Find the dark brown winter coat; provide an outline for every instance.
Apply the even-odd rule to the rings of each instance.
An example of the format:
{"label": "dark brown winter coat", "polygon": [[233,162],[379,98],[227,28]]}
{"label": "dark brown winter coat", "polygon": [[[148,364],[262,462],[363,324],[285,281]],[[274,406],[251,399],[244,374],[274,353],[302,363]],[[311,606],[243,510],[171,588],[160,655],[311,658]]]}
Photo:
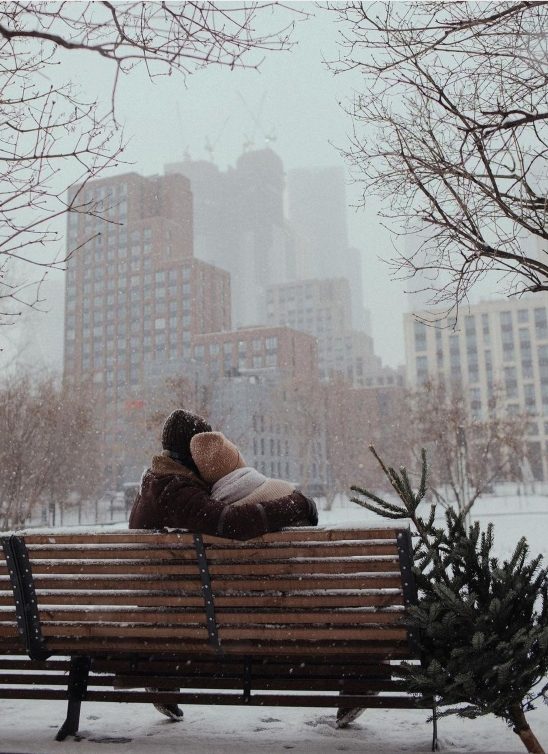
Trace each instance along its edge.
{"label": "dark brown winter coat", "polygon": [[209,495],[209,488],[203,481],[183,465],[165,455],[153,456],[151,468],[145,472],[129,520],[129,528],[136,529],[184,528],[189,530],[233,539],[246,540],[290,526],[307,525],[316,525],[318,520],[315,503],[297,491],[286,497],[261,503],[224,504],[213,500]]}

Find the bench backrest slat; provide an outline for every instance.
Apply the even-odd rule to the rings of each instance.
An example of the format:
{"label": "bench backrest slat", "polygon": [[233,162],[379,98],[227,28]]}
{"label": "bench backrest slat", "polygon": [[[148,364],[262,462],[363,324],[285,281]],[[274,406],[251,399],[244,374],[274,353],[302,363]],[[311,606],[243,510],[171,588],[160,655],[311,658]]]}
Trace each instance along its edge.
{"label": "bench backrest slat", "polygon": [[[303,610],[318,607],[334,608],[332,607],[355,608],[372,606],[385,607],[395,604],[395,594],[374,593],[363,591],[351,591],[346,589],[344,593],[318,594],[299,593],[289,594],[245,594],[216,596],[215,603],[217,609],[224,607],[245,609],[250,608],[276,607],[287,609],[291,608]],[[203,597],[182,594],[177,592],[162,591],[161,595],[154,591],[140,590],[126,590],[119,592],[112,590],[102,590],[88,591],[84,589],[78,590],[77,594],[70,590],[60,589],[40,592],[40,605],[65,604],[104,605],[146,607],[181,607],[192,608],[203,607]],[[13,614],[13,593],[5,592],[0,598],[0,605],[9,606],[9,610]]]}
{"label": "bench backrest slat", "polygon": [[[218,561],[227,562],[240,560],[244,551],[246,559],[274,561],[293,557],[320,558],[342,558],[358,556],[388,556],[397,557],[397,549],[393,541],[348,541],[343,543],[327,542],[319,544],[312,542],[304,542],[297,546],[290,546],[285,543],[264,543],[260,546],[251,547],[247,545],[240,548],[212,545],[208,546],[208,560],[212,563]],[[134,545],[123,543],[113,543],[116,548],[117,558],[125,560],[148,559],[157,561],[172,560],[195,560],[195,549],[192,543],[167,546],[138,543]],[[73,560],[75,555],[80,558],[81,545],[60,543],[56,545],[32,545],[33,556],[35,560],[55,560],[64,559]],[[112,555],[112,545],[106,549],[105,544],[85,544],[88,559],[110,559]]]}
{"label": "bench backrest slat", "polygon": [[[328,616],[322,611],[315,610],[287,612],[272,611],[268,612],[231,611],[219,609],[216,613],[217,622],[221,627],[258,625],[301,626],[330,625],[367,626],[392,625],[401,623],[401,613],[394,611],[377,611],[365,610],[335,613]],[[156,625],[203,625],[203,612],[174,609],[159,610],[146,608],[138,609],[129,606],[125,611],[114,605],[109,610],[103,607],[99,610],[93,609],[83,610],[79,608],[49,610],[42,607],[40,613],[42,622],[61,622],[83,624],[91,622],[112,623],[127,623],[129,617],[131,622],[140,625],[152,623]]]}
{"label": "bench backrest slat", "polygon": [[[385,540],[394,541],[395,528],[366,528],[328,529],[320,527],[303,527],[298,529],[289,529],[269,534],[244,542],[206,535],[203,536],[205,544],[240,550],[252,549],[263,544],[287,543],[294,546],[307,542],[338,542],[352,540],[359,542],[370,540]],[[23,533],[27,545],[70,544],[82,545],[95,544],[105,544],[111,546],[116,543],[134,545],[138,543],[150,545],[157,544],[164,546],[172,544],[187,544],[193,547],[193,535],[187,532],[174,532],[160,533],[144,531],[128,531],[122,532],[66,533],[62,532],[36,533]]]}
{"label": "bench backrest slat", "polygon": [[[230,563],[210,562],[209,570],[212,578],[217,576],[282,575],[305,575],[356,573],[374,573],[378,572],[399,574],[398,561],[392,559],[382,560],[350,560],[336,559],[327,561],[318,558],[297,563],[290,559],[283,562]],[[196,565],[188,562],[143,560],[99,561],[42,561],[33,557],[31,561],[32,569],[35,580],[44,575],[58,576],[79,574],[84,577],[97,575],[110,574],[168,576],[196,576]]]}
{"label": "bench backrest slat", "polygon": [[[333,655],[351,657],[358,655],[374,657],[380,659],[406,659],[410,657],[408,643],[404,641],[367,642],[354,640],[340,641],[333,640],[310,642],[282,641],[252,641],[239,639],[222,641],[225,654],[244,656],[278,656],[280,652],[298,657],[309,657],[319,652],[327,656]],[[206,642],[187,639],[183,645],[180,638],[157,638],[153,641],[149,635],[147,638],[119,638],[101,637],[96,639],[77,637],[48,638],[48,647],[58,654],[78,654],[103,655],[111,652],[118,654],[143,654],[148,655],[153,651],[158,653],[207,655],[218,658],[218,653]],[[17,646],[17,653],[21,653],[21,647]]]}

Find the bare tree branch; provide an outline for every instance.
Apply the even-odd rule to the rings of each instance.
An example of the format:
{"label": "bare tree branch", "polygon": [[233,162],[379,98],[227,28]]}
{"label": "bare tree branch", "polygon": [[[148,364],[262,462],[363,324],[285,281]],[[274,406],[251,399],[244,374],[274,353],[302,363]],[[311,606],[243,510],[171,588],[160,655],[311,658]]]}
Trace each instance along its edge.
{"label": "bare tree branch", "polygon": [[360,71],[365,85],[346,108],[353,122],[353,133],[344,152],[358,182],[363,183],[363,204],[375,193],[383,202],[383,215],[397,235],[415,235],[423,240],[412,254],[402,251],[391,261],[394,274],[421,279],[432,293],[432,303],[458,307],[474,285],[492,270],[501,275],[500,282],[509,293],[548,290],[547,166],[548,142],[548,38],[546,34],[548,2],[508,2],[334,3],[327,6],[340,20],[342,53],[339,60],[329,64],[334,72]]}

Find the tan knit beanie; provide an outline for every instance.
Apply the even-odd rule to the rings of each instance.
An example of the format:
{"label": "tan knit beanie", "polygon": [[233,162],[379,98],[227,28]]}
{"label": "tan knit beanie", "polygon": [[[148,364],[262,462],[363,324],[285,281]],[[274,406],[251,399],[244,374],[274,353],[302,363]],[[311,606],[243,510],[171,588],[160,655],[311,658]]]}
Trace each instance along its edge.
{"label": "tan knit beanie", "polygon": [[236,469],[243,468],[247,465],[237,447],[220,432],[202,432],[193,436],[190,442],[191,455],[202,477],[207,483],[212,484]]}

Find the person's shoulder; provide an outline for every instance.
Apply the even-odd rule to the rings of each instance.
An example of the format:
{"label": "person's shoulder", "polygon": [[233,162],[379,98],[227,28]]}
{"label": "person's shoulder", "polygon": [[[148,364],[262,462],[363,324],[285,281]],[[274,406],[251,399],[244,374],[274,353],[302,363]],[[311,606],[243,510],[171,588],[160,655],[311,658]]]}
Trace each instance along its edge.
{"label": "person's shoulder", "polygon": [[201,483],[201,481],[192,471],[182,464],[168,456],[160,455],[153,456],[151,465],[147,472],[152,474],[155,478],[170,477],[176,476],[183,479],[187,479],[191,482]]}
{"label": "person's shoulder", "polygon": [[150,481],[155,487],[164,489],[169,486],[170,489],[192,488],[198,490],[209,492],[209,486],[189,469],[182,464],[169,457],[162,455],[153,456],[151,466],[146,473],[150,475],[149,477]]}

